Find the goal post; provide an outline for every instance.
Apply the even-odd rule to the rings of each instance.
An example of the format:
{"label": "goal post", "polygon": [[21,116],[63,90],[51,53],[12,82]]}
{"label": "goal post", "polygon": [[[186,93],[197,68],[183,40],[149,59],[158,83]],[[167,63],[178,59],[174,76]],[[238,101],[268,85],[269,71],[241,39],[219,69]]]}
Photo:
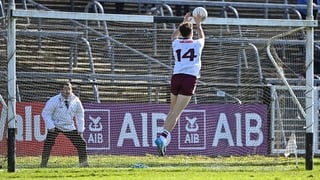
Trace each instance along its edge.
{"label": "goal post", "polygon": [[[313,28],[308,27],[306,33],[306,49],[308,49],[306,52],[306,113],[307,117],[306,118],[306,130],[305,161],[305,169],[308,170],[313,170],[313,166],[314,146],[314,118],[315,120],[314,113],[314,104],[315,99],[314,94],[315,89],[314,86],[314,35],[314,28]],[[308,1],[308,14],[307,19],[313,19],[312,10],[312,1]]]}
{"label": "goal post", "polygon": [[[8,126],[11,140],[8,144],[8,149],[10,149],[10,157],[8,157],[8,171],[15,171],[14,132],[10,130],[15,130],[16,102],[17,95],[16,86],[17,73],[15,65],[16,61],[16,32],[17,32],[15,20],[17,18],[52,19],[88,21],[105,21],[117,23],[121,22],[126,23],[137,23],[132,26],[142,23],[147,23],[151,24],[158,23],[177,23],[183,18],[179,17],[161,17],[146,15],[125,15],[103,14],[85,13],[65,12],[26,10],[16,10],[12,2],[9,9],[10,13],[8,24],[8,89],[9,93],[8,100],[8,118],[9,122]],[[313,94],[314,90],[313,85],[313,68],[312,64],[313,50],[313,36],[314,32],[313,28],[318,26],[317,21],[311,20],[256,19],[226,18],[215,18],[208,16],[203,26],[215,25],[250,26],[259,26],[272,28],[277,27],[288,27],[288,29],[294,27],[298,28],[302,27],[307,32],[306,41],[306,61],[307,72],[306,77],[307,81],[305,87],[306,87],[305,108],[299,106],[299,109],[304,110],[302,114],[307,119],[306,128],[306,145],[306,169],[312,169],[312,148],[313,136],[312,138],[313,128],[313,123],[314,113],[313,106],[315,99]],[[90,73],[90,76],[81,79],[87,79],[86,83],[96,86],[105,84],[111,82],[115,82],[120,79],[129,81],[133,78],[141,78],[143,80],[152,80],[152,78],[165,82],[168,80],[167,75],[162,74],[150,77],[148,73],[140,76],[131,76],[121,75],[117,76],[113,74],[109,76],[101,74]],[[241,52],[252,52],[249,57],[257,57],[257,50],[250,45],[247,47],[241,43],[246,42],[252,43],[250,39],[242,39],[237,36],[235,39],[237,45],[229,55],[235,56],[239,57],[237,66],[228,62],[223,62],[226,67],[236,67],[241,69],[243,63],[246,59]],[[212,94],[212,89],[216,90],[215,85],[209,77],[204,77],[198,85],[207,92],[203,94]],[[61,40],[58,38],[53,40],[63,45],[72,46],[70,53],[77,54],[76,49],[80,43],[75,43],[73,39],[65,39]],[[234,97],[223,91],[217,90],[217,95],[226,99],[231,97],[231,101],[242,102],[240,98]],[[232,84],[237,87],[246,86],[247,93],[243,96],[249,95],[249,89],[253,88],[253,82],[246,82],[242,84]],[[136,28],[135,32],[143,31],[143,37],[149,38],[148,41],[151,41],[154,37],[150,35],[147,29],[142,29]],[[140,59],[148,59],[147,64],[155,60],[151,57],[144,56],[143,52],[137,51]],[[113,52],[124,47],[127,48],[127,45],[114,41],[116,45]],[[166,64],[162,63],[156,64],[162,68],[164,67],[169,73],[170,69],[170,62]],[[96,47],[101,55],[101,59],[106,57],[105,49],[100,47]],[[91,41],[97,41],[110,38],[106,36],[104,37],[92,37]],[[94,81],[94,77],[99,77],[107,79],[109,81],[99,82]],[[220,53],[217,57],[223,57],[226,53],[223,48],[225,46],[221,46]],[[269,38],[259,39],[259,43],[266,44]],[[154,87],[156,95],[159,95],[159,87]],[[233,95],[243,93],[238,88]],[[219,71],[220,66],[217,65],[211,68]],[[41,78],[44,73],[41,72],[37,74]],[[86,76],[80,73],[72,75],[78,75],[82,77]],[[129,55],[121,54],[124,58],[128,58]],[[223,88],[226,84],[217,84]],[[230,42],[226,45],[227,47],[235,41]],[[212,43],[209,36],[208,42]],[[223,39],[228,41],[228,36]],[[116,38],[124,34],[117,35]],[[291,85],[285,83],[287,87]],[[211,63],[207,66],[213,66]],[[242,73],[240,70],[238,76]],[[26,49],[31,47],[25,46]],[[132,62],[132,66],[136,65]],[[123,27],[123,24],[118,25]],[[216,54],[209,54],[212,56]],[[120,84],[124,82],[117,82]],[[284,79],[287,77],[281,77]],[[133,36],[128,32],[129,35]]]}
{"label": "goal post", "polygon": [[9,4],[8,12],[8,29],[7,33],[8,35],[7,46],[7,50],[8,74],[7,78],[8,86],[7,85],[8,91],[7,117],[8,125],[8,133],[7,131],[8,137],[7,145],[8,147],[8,172],[15,172],[16,166],[15,167],[16,160],[16,156],[15,152],[16,146],[15,140],[16,141],[15,137],[16,121],[16,18],[12,17],[12,14],[9,13],[15,10],[15,4],[13,0],[11,0]]}

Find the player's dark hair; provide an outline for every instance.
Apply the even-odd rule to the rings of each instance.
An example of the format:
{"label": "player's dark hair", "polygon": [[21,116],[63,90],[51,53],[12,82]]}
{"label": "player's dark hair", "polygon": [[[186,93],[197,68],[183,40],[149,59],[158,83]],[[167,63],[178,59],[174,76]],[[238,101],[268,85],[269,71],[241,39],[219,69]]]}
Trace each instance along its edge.
{"label": "player's dark hair", "polygon": [[179,29],[180,33],[183,37],[187,37],[190,36],[191,33],[193,28],[193,24],[191,22],[187,22],[182,24],[179,26]]}
{"label": "player's dark hair", "polygon": [[72,87],[72,86],[70,81],[63,81],[65,82],[61,82],[60,85],[60,89],[63,89],[65,85],[66,86]]}

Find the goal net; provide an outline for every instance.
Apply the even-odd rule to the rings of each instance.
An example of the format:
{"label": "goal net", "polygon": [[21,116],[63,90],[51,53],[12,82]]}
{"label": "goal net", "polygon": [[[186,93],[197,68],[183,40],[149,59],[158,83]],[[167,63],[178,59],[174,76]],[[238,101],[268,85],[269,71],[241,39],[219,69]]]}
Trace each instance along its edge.
{"label": "goal net", "polygon": [[[305,146],[305,140],[304,138],[308,124],[306,121],[306,99],[305,97],[307,92],[306,87],[306,67],[305,62],[306,52],[305,39],[306,30],[303,26],[280,34],[270,38],[267,44],[267,53],[276,70],[277,77],[274,79],[269,79],[269,82],[274,84],[272,91],[274,99],[272,105],[274,106],[273,110],[272,125],[272,136],[273,140],[272,144],[274,153],[279,153],[284,151],[290,146],[288,143],[291,136],[295,135],[297,139],[295,143],[295,153],[302,153]],[[314,113],[315,119],[318,119],[318,105],[317,101],[311,108],[314,108],[315,114]],[[314,127],[317,127],[317,120],[315,120]],[[315,97],[317,97],[318,91],[315,92]],[[315,135],[316,140],[318,135]]]}
{"label": "goal net", "polygon": [[[171,48],[170,36],[179,23],[175,18],[148,21],[154,15],[133,16],[94,13],[95,18],[80,19],[85,15],[74,13],[74,20],[66,13],[66,18],[62,18],[62,12],[43,11],[48,15],[55,12],[56,17],[37,17],[37,13],[44,15],[36,11],[29,11],[29,17],[25,16],[26,11],[20,10],[13,14],[16,18],[16,30],[17,134],[17,157],[29,156],[34,165],[38,165],[47,131],[45,127],[41,113],[46,101],[51,97],[59,93],[59,82],[70,80],[73,85],[73,91],[81,100],[85,109],[85,129],[84,136],[87,142],[87,149],[90,156],[111,154],[118,155],[136,155],[157,154],[154,139],[161,133],[163,122],[170,107],[170,80],[174,61]],[[288,139],[291,132],[295,130],[299,149],[303,146],[303,134],[301,126],[305,121],[296,103],[292,101],[292,94],[280,88],[273,91],[273,80],[278,80],[278,76],[266,50],[266,42],[276,35],[289,31],[290,27],[282,26],[250,25],[251,18],[246,20],[247,25],[222,24],[216,23],[210,17],[219,16],[222,10],[216,14],[209,13],[209,17],[203,24],[206,40],[202,56],[202,69],[196,92],[173,132],[167,151],[168,155],[177,155],[184,154],[216,156],[269,155],[272,142],[281,145],[281,150],[285,149],[283,145]],[[286,77],[298,80],[298,74],[305,68],[301,43],[294,43],[294,48],[284,42],[280,48],[274,46],[278,43],[270,43],[281,60],[281,71],[286,71]],[[77,150],[66,137],[60,134],[52,150],[48,167],[73,166],[59,163],[58,157],[69,157],[77,156]],[[6,64],[7,57],[6,48],[8,38],[6,31],[0,31],[1,63]],[[7,67],[1,65],[0,92],[7,101]],[[6,132],[5,127],[0,133],[0,155],[6,154]],[[302,91],[297,97],[304,109],[303,98],[305,97]],[[289,37],[299,41],[301,30],[298,35]],[[77,158],[72,158],[73,165],[77,163]],[[1,115],[2,126],[6,117]],[[271,143],[271,137],[275,138]]]}

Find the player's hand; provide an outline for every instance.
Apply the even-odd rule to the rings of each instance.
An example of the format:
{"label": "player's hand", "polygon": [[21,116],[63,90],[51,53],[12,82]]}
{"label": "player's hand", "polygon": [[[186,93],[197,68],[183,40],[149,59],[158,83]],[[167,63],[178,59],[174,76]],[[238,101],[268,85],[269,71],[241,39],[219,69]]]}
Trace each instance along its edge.
{"label": "player's hand", "polygon": [[202,21],[202,16],[199,14],[197,14],[194,18],[194,22],[195,20],[196,24],[200,24]]}
{"label": "player's hand", "polygon": [[192,12],[187,12],[189,13],[186,13],[184,17],[184,21],[182,22],[186,22],[191,21],[191,18],[190,18],[192,14],[190,13]]}

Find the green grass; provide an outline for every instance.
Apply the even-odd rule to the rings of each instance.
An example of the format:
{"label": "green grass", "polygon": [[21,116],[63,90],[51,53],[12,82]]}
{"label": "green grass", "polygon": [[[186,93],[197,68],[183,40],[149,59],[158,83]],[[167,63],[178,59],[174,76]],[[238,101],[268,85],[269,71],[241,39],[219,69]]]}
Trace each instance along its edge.
{"label": "green grass", "polygon": [[[288,179],[292,180],[311,179],[316,179],[320,178],[320,158],[314,158],[314,167],[312,171],[305,170],[305,161],[303,157],[298,158],[298,167],[294,157],[286,158],[281,156],[275,157],[256,156],[234,157],[217,157],[195,156],[172,156],[160,157],[152,155],[138,156],[116,156],[103,155],[99,156],[89,156],[90,168],[77,168],[77,157],[51,157],[47,168],[39,168],[40,157],[17,157],[16,162],[16,172],[7,172],[7,164],[2,161],[2,168],[0,171],[0,179],[93,179],[123,179],[127,180],[134,179],[146,179],[150,180],[157,179],[166,180],[189,179],[196,180],[194,179],[205,180],[210,179],[245,180],[249,179],[284,180]],[[136,164],[144,165],[144,167],[137,167]]]}

